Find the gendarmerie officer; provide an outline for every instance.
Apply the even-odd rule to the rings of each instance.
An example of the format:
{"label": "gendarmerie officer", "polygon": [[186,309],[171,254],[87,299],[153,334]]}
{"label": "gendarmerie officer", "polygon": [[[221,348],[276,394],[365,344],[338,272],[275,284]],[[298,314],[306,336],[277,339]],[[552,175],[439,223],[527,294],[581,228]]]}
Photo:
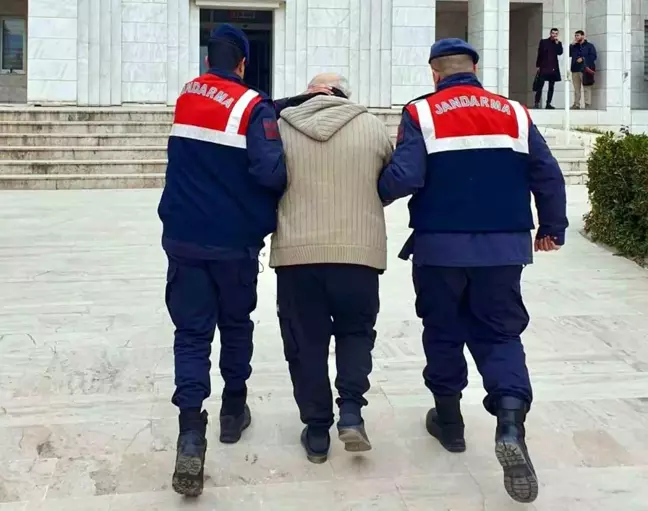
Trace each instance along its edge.
{"label": "gendarmerie officer", "polygon": [[245,67],[249,60],[249,43],[242,30],[223,24],[212,32],[208,45],[208,72],[185,85],[176,104],[174,123],[169,141],[166,183],[159,207],[159,215],[163,224],[163,247],[168,257],[166,303],[175,328],[175,391],[172,402],[180,409],[177,455],[173,484],[176,492],[195,497],[202,492],[206,441],[207,412],[202,410],[203,402],[210,394],[210,361],[211,345],[217,326],[220,333],[220,369],[224,382],[220,415],[220,442],[236,443],[252,419],[246,401],[253,345],[253,323],[249,318],[257,303],[258,257],[266,236],[275,230],[278,201],[286,186],[286,170],[274,104],[266,96],[243,83]]}
{"label": "gendarmerie officer", "polygon": [[482,376],[487,395],[483,404],[497,419],[495,453],[504,470],[504,484],[511,498],[521,502],[531,502],[537,497],[538,481],[525,444],[524,422],[533,398],[521,337],[530,320],[520,290],[522,269],[532,262],[533,242],[530,233],[534,226],[529,195],[534,195],[540,223],[535,240],[535,251],[552,251],[563,245],[567,226],[565,184],[560,168],[526,110],[521,104],[486,91],[475,75],[479,55],[470,45],[459,39],[443,39],[433,45],[429,61],[437,91],[412,101],[404,108],[397,146],[391,162],[384,170],[379,181],[380,197],[387,202],[409,195],[410,227],[414,230],[401,256],[406,259],[412,254],[417,315],[424,321],[423,341],[427,362],[424,372],[425,383],[434,395],[436,407],[430,410],[426,419],[427,430],[450,452],[465,451],[464,424],[460,409],[461,392],[467,386],[467,367],[463,352],[466,343]]}

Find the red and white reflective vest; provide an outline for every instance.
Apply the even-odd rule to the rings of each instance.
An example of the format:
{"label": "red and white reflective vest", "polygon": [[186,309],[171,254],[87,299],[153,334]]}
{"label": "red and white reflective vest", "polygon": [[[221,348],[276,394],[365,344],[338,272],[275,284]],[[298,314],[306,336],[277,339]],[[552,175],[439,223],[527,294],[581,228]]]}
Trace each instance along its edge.
{"label": "red and white reflective vest", "polygon": [[457,150],[486,149],[510,149],[516,152],[528,154],[528,142],[530,117],[526,109],[519,103],[474,86],[454,86],[411,103],[405,108],[419,125],[425,141],[428,154]]}
{"label": "red and white reflective vest", "polygon": [[[163,236],[171,240],[211,247],[261,247],[264,237],[276,229],[277,193],[259,183],[250,173],[251,160],[265,160],[255,153],[267,150],[255,134],[256,145],[250,144],[252,122],[263,122],[254,118],[257,106],[260,110],[266,98],[238,81],[214,74],[207,73],[186,84],[177,100],[174,121],[168,143],[168,161],[165,186],[159,208],[159,214],[163,224]],[[283,158],[280,142],[274,149]],[[276,127],[276,119],[272,108],[271,124]],[[265,140],[266,144],[276,144],[277,140]]]}
{"label": "red and white reflective vest", "polygon": [[428,155],[425,185],[410,201],[411,227],[420,232],[509,232],[526,231],[533,228],[533,220],[530,208],[530,194],[529,135],[531,120],[525,108],[517,102],[494,94],[478,86],[461,84],[450,86],[406,105],[405,109],[420,128]]}
{"label": "red and white reflective vest", "polygon": [[242,149],[246,149],[246,133],[252,109],[262,100],[260,94],[242,84],[208,73],[199,77],[185,85],[177,102],[171,136],[183,137]]}

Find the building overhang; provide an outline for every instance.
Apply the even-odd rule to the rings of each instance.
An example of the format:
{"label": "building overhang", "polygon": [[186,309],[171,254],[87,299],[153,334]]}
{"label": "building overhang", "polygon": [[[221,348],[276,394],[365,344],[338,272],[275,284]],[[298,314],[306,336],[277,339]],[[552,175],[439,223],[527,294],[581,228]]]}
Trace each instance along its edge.
{"label": "building overhang", "polygon": [[261,10],[276,9],[280,8],[285,2],[285,0],[195,0],[195,4],[200,8],[223,9]]}

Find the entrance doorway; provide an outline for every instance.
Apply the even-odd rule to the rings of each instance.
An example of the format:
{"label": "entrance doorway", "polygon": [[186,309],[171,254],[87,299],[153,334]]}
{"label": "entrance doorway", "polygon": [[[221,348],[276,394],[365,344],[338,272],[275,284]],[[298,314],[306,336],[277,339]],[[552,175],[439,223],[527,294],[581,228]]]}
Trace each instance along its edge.
{"label": "entrance doorway", "polygon": [[272,92],[272,47],[273,11],[253,10],[200,9],[200,36],[201,74],[207,71],[205,60],[209,35],[212,29],[223,23],[228,23],[241,29],[246,33],[250,44],[250,60],[246,67],[245,82],[249,85],[266,93],[271,96]]}

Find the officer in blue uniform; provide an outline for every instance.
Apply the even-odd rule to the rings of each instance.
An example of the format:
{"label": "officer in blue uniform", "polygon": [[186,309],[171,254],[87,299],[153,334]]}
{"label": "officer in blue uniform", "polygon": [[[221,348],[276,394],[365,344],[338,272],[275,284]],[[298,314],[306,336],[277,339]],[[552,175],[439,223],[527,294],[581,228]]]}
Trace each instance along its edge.
{"label": "officer in blue uniform", "polygon": [[503,467],[505,488],[514,500],[531,503],[537,496],[538,481],[526,447],[524,422],[533,398],[521,337],[530,320],[522,299],[520,286],[523,267],[532,263],[533,243],[530,232],[534,228],[529,195],[533,194],[540,221],[535,240],[535,251],[555,251],[563,244],[567,225],[565,183],[560,169],[546,143],[523,106],[484,90],[475,74],[479,55],[468,43],[458,39],[444,39],[431,46],[430,61],[437,92],[414,100],[404,108],[394,157],[379,179],[379,194],[386,203],[413,194],[409,204],[411,236],[399,257],[406,259],[413,255],[413,277],[416,294],[416,310],[424,325],[423,341],[427,362],[424,372],[425,384],[433,394],[436,406],[426,414],[427,431],[452,453],[465,451],[464,424],[460,409],[461,392],[467,386],[467,367],[462,348],[467,344],[481,374],[486,392],[485,409],[497,417],[496,454]]}
{"label": "officer in blue uniform", "polygon": [[185,86],[176,106],[174,125],[169,141],[166,183],[159,207],[163,228],[162,245],[168,257],[166,303],[175,328],[175,391],[172,401],[180,409],[178,449],[173,486],[178,493],[195,497],[202,492],[206,438],[207,412],[202,410],[203,401],[210,395],[210,361],[211,345],[217,326],[220,332],[220,369],[224,382],[220,415],[220,442],[236,443],[252,420],[246,401],[253,345],[253,323],[249,318],[257,303],[258,257],[266,236],[276,229],[276,205],[286,186],[286,169],[274,105],[271,100],[243,83],[245,66],[249,59],[249,43],[242,30],[224,24],[212,32],[208,47],[209,71]]}

